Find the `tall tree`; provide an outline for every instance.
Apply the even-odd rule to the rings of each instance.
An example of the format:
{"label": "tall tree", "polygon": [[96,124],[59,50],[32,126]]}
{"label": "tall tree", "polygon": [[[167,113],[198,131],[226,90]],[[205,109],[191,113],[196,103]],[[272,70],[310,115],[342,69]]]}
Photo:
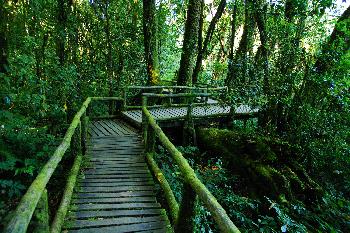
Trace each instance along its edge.
{"label": "tall tree", "polygon": [[233,9],[231,23],[231,27],[230,42],[229,46],[228,65],[228,69],[227,73],[226,82],[233,79],[234,71],[233,58],[234,60],[234,47],[236,32],[237,11],[237,6],[238,5],[234,4]]}
{"label": "tall tree", "polygon": [[197,50],[198,42],[198,33],[199,23],[201,12],[201,0],[189,0],[187,14],[183,44],[179,71],[178,76],[177,85],[192,85],[192,77],[193,71],[195,64],[195,60],[198,49]]}
{"label": "tall tree", "polygon": [[155,0],[143,0],[143,22],[144,40],[145,56],[147,68],[148,82],[147,80],[148,85],[155,85],[159,83],[159,70],[158,47],[157,25],[156,14],[156,9]]}
{"label": "tall tree", "polygon": [[212,20],[211,21],[207,31],[205,39],[203,45],[198,48],[198,53],[195,68],[192,75],[193,79],[193,83],[196,83],[198,78],[199,71],[200,71],[203,58],[205,58],[207,54],[207,51],[208,45],[211,40],[214,33],[215,28],[218,21],[221,17],[224,11],[226,4],[226,0],[221,0],[218,7],[216,12]]}
{"label": "tall tree", "polygon": [[[234,57],[232,61],[232,75],[227,76],[225,83],[230,89],[233,83],[231,82],[235,81],[236,87],[237,86],[241,86],[245,83],[248,71],[247,62],[248,64],[248,54],[252,47],[254,40],[254,31],[255,21],[253,16],[254,0],[245,0],[245,16],[243,29],[243,33],[240,41],[239,46]],[[234,74],[236,76],[235,80],[233,78]]]}
{"label": "tall tree", "polygon": [[7,4],[7,0],[0,0],[0,8],[1,6],[0,13],[0,73],[5,73],[7,70],[8,63],[7,56],[7,50],[8,48],[6,36],[7,28],[7,15],[5,5]]}

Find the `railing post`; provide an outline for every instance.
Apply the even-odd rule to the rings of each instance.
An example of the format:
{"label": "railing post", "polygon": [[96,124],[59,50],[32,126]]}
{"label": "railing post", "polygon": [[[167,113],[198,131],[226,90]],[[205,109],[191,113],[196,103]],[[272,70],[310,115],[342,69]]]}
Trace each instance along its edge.
{"label": "railing post", "polygon": [[152,127],[148,124],[147,137],[146,145],[145,146],[146,152],[151,153],[153,153],[155,149],[155,141],[156,137],[155,132]]}
{"label": "railing post", "polygon": [[127,92],[128,88],[124,88],[123,91],[123,110],[127,110]]}
{"label": "railing post", "polygon": [[180,211],[179,211],[177,224],[175,226],[175,233],[190,233],[194,232],[194,220],[196,212],[195,210],[196,200],[197,195],[190,185],[185,181],[183,188],[182,200],[180,206]]}
{"label": "railing post", "polygon": [[[143,136],[144,144],[145,148],[147,148],[148,136],[148,128],[149,124],[147,118],[144,113],[142,109],[142,124]],[[142,108],[147,108],[147,96],[142,96]]]}
{"label": "railing post", "polygon": [[87,136],[88,126],[86,112],[82,115],[81,120],[82,135],[81,138],[82,154],[85,155],[86,155],[87,147]]}
{"label": "railing post", "polygon": [[194,124],[192,116],[192,111],[193,107],[191,102],[190,102],[187,109],[187,113],[186,118],[184,123],[183,134],[183,143],[186,145],[192,145],[190,144],[196,145],[196,135],[194,127]]}
{"label": "railing post", "polygon": [[34,228],[33,232],[36,233],[49,233],[49,215],[48,210],[49,212],[48,205],[48,198],[47,189],[44,189],[38,203],[35,211],[33,220]]}
{"label": "railing post", "polygon": [[73,157],[78,156],[76,155],[82,154],[82,127],[81,120],[80,120],[77,126],[73,135],[71,147],[71,149]]}

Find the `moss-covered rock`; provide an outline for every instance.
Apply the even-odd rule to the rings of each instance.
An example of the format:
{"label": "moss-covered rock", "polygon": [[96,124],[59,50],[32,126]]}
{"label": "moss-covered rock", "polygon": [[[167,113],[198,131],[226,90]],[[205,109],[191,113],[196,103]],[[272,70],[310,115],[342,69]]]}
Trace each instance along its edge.
{"label": "moss-covered rock", "polygon": [[306,199],[310,201],[318,199],[322,193],[322,189],[308,176],[306,171],[298,164],[296,155],[292,153],[292,149],[288,144],[283,142],[278,139],[271,139],[267,137],[248,135],[233,131],[213,128],[201,128],[197,130],[198,144],[200,148],[206,150],[211,154],[217,156],[221,156],[226,168],[236,174],[238,174],[246,180],[246,184],[250,193],[251,197],[262,197],[266,195],[274,198],[282,203],[286,203],[290,200],[295,199]]}

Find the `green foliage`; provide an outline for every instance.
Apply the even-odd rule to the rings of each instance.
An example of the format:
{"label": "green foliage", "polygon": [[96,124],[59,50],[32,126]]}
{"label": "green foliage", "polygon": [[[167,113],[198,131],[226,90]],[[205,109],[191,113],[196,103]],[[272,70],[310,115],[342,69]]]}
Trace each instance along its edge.
{"label": "green foliage", "polygon": [[2,197],[7,198],[18,197],[28,184],[36,175],[41,167],[47,160],[52,153],[52,148],[48,147],[54,141],[54,137],[46,132],[47,128],[32,127],[33,122],[18,114],[14,114],[8,111],[0,111],[0,121],[2,124],[0,127],[0,151],[1,155],[0,166],[0,172],[4,178],[0,180],[1,186],[5,192],[0,194]]}

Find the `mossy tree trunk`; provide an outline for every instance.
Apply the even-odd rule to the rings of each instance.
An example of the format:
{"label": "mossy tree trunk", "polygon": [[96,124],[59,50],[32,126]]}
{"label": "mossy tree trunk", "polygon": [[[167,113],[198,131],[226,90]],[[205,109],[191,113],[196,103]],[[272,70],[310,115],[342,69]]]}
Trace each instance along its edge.
{"label": "mossy tree trunk", "polygon": [[[248,77],[247,72],[248,74],[248,65],[247,67],[249,57],[248,55],[249,51],[251,51],[254,40],[254,31],[255,21],[253,15],[254,8],[255,6],[252,0],[245,0],[245,17],[243,29],[243,33],[237,50],[235,55],[232,60],[231,69],[231,75],[228,75],[225,81],[225,85],[231,88],[232,86],[241,87],[246,81],[246,77]],[[235,75],[235,80],[234,78]]]}
{"label": "mossy tree trunk", "polygon": [[148,85],[157,85],[159,82],[159,69],[158,48],[157,25],[156,11],[156,7],[155,0],[143,0],[143,23],[144,41],[145,57],[147,68],[148,81],[147,82]]}
{"label": "mossy tree trunk", "polygon": [[[217,23],[221,17],[223,13],[226,6],[226,0],[221,0],[218,7],[216,12],[208,28],[205,39],[203,45],[203,46],[198,47],[198,53],[195,66],[192,77],[193,81],[193,83],[197,83],[198,75],[201,69],[202,61],[202,60],[206,58],[207,54],[207,48],[212,38]],[[203,7],[201,7],[201,11],[203,11]]]}
{"label": "mossy tree trunk", "polygon": [[2,9],[0,11],[0,73],[6,73],[7,71],[8,62],[7,57],[7,51],[8,49],[6,33],[7,33],[7,17],[8,19],[7,12],[5,6],[7,4],[7,0],[0,0],[0,4]]}
{"label": "mossy tree trunk", "polygon": [[187,14],[183,44],[182,52],[179,71],[178,76],[177,84],[183,86],[188,85],[192,85],[192,77],[193,71],[195,64],[195,60],[198,49],[198,33],[199,23],[201,12],[201,0],[189,0]]}

